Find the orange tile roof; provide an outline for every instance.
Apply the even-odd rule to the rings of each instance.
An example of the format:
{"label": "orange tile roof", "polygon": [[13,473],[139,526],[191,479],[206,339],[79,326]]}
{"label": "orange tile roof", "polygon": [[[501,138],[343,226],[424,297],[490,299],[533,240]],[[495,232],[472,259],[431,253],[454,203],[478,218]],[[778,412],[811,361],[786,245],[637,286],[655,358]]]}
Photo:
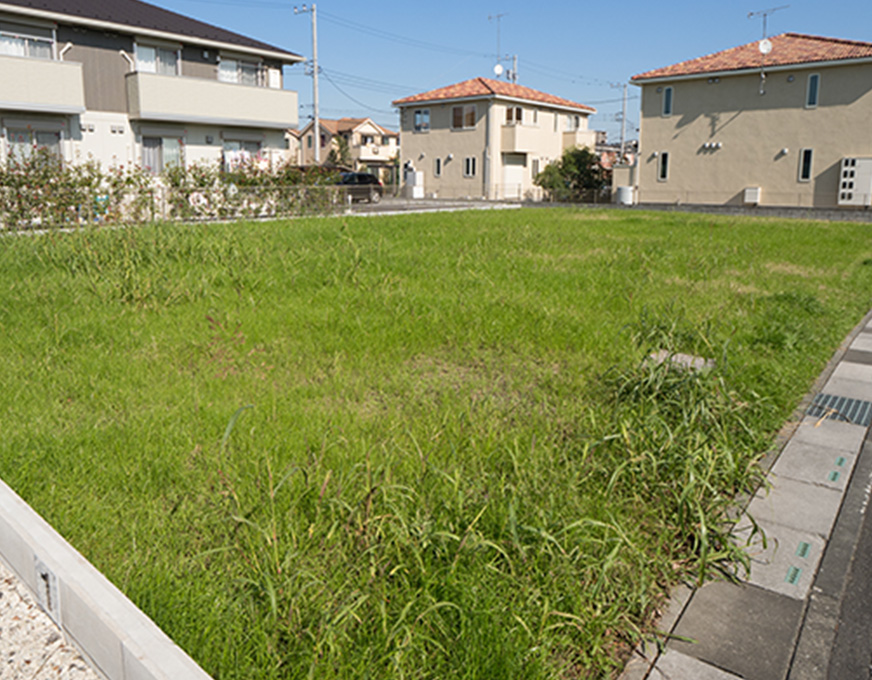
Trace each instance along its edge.
{"label": "orange tile roof", "polygon": [[493,79],[479,77],[448,86],[393,101],[393,106],[401,106],[416,103],[480,97],[484,98],[498,96],[524,100],[575,109],[593,114],[597,111],[592,107],[565,99],[523,86]]}
{"label": "orange tile roof", "polygon": [[758,69],[764,66],[768,67],[809,64],[819,62],[859,59],[872,57],[872,43],[793,33],[785,33],[770,38],[772,49],[765,57],[760,53],[757,41],[633,76],[631,80],[635,82],[654,79],[750,69]]}
{"label": "orange tile roof", "polygon": [[[398,136],[398,133],[392,131],[376,123],[369,118],[356,118],[344,117],[338,120],[334,119],[319,118],[320,126],[332,136],[338,135],[339,133],[350,132],[362,124],[368,121],[385,136]],[[311,127],[313,123],[310,121],[303,129]]]}

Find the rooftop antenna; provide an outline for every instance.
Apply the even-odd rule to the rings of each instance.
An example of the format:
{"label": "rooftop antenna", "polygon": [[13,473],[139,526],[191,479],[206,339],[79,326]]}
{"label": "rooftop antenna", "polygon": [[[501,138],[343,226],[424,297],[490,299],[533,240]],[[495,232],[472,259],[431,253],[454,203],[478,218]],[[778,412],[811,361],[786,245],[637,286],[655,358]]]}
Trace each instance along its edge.
{"label": "rooftop antenna", "polygon": [[[500,23],[502,18],[508,15],[507,11],[493,15],[488,15],[488,21],[497,21],[497,43],[496,64],[493,70],[495,75],[499,77],[505,72],[506,78],[516,84],[518,77],[517,58],[517,54],[510,58],[508,55],[502,56],[501,52],[500,33]],[[507,70],[503,67],[501,62],[512,60],[512,68]]]}
{"label": "rooftop antenna", "polygon": [[762,36],[761,40],[765,40],[767,37],[767,24],[768,16],[777,11],[789,8],[790,5],[781,6],[753,12],[748,12],[748,19],[761,18],[762,16]]}
{"label": "rooftop antenna", "polygon": [[761,65],[759,95],[765,95],[765,85],[766,75],[764,69],[766,56],[773,50],[773,44],[767,37],[767,24],[768,16],[773,13],[780,10],[790,8],[786,5],[748,13],[748,19],[762,18],[762,37],[758,44],[758,48],[761,55]]}

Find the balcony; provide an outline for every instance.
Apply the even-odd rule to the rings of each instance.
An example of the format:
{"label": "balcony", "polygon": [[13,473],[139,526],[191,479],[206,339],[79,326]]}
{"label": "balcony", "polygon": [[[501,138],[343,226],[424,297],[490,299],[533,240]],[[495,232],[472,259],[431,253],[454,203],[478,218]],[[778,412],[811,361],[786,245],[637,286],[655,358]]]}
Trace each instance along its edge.
{"label": "balcony", "polygon": [[534,126],[530,126],[518,124],[510,124],[502,126],[502,144],[501,151],[508,153],[525,153],[537,151],[542,145],[542,135],[541,128]]}
{"label": "balcony", "polygon": [[352,148],[352,154],[355,159],[364,162],[377,162],[388,163],[391,159],[397,155],[398,148],[373,143],[371,144],[362,144]]}
{"label": "balcony", "polygon": [[78,63],[8,56],[0,56],[0,109],[61,114],[79,114],[85,111],[82,65]]}
{"label": "balcony", "polygon": [[298,126],[298,102],[297,93],[292,91],[241,85],[214,80],[160,75],[145,73],[130,73],[126,75],[127,85],[128,108],[131,119],[279,129]]}
{"label": "balcony", "polygon": [[596,143],[596,131],[587,129],[571,131],[567,131],[563,133],[563,149],[578,147],[587,147],[594,150]]}

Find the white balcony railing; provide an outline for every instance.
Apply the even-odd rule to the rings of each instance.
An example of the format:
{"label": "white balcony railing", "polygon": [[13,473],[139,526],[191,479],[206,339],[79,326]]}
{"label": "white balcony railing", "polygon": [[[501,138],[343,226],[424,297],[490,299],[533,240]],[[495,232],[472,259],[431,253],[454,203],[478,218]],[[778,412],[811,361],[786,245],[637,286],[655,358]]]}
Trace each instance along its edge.
{"label": "white balcony railing", "polygon": [[126,76],[129,115],[133,119],[283,129],[296,127],[298,123],[298,102],[297,93],[293,91],[227,83],[214,80],[160,75],[145,73],[131,73]]}
{"label": "white balcony railing", "polygon": [[55,61],[46,59],[35,59],[0,55],[0,109],[61,114],[77,114],[85,112],[85,106],[82,67],[81,63]]}

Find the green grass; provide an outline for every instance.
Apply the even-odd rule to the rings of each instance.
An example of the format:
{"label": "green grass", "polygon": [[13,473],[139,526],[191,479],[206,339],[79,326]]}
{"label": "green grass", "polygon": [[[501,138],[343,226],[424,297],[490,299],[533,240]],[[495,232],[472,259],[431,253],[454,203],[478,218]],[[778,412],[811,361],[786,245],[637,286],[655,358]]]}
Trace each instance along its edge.
{"label": "green grass", "polygon": [[[759,481],[755,464],[839,343],[872,305],[872,249],[867,226],[617,211],[525,210],[247,224],[176,226],[3,238],[0,247],[0,350],[4,356],[0,405],[0,475],[216,678],[499,678],[609,677],[627,648],[648,628],[669,586],[684,577],[702,577],[744,557],[729,540],[724,512],[733,496]],[[648,352],[663,348],[715,358],[716,370],[691,375],[642,362]]]}

